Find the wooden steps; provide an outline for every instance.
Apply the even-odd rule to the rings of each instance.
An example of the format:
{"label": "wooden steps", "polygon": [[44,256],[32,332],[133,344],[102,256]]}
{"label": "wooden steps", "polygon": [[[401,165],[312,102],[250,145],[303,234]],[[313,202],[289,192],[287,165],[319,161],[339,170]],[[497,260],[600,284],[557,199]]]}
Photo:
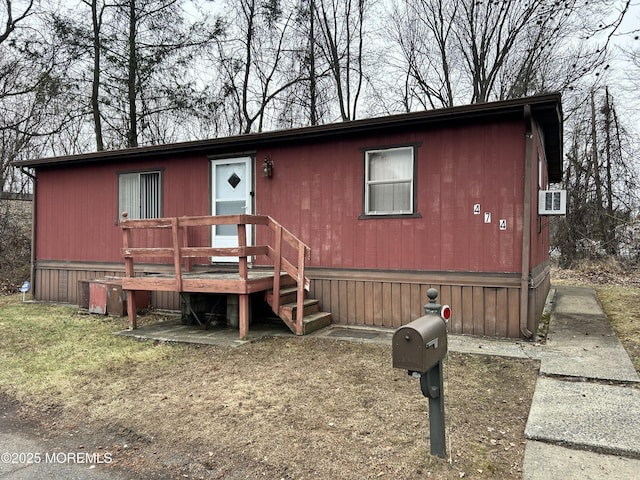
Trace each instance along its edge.
{"label": "wooden steps", "polygon": [[[302,330],[301,335],[305,335],[325,327],[331,323],[331,313],[320,311],[319,301],[315,299],[305,298],[303,304]],[[297,287],[285,287],[280,290],[280,299],[278,312],[275,312],[295,334],[296,332],[296,323],[298,316],[297,291]],[[274,295],[272,290],[265,292],[265,300],[273,309],[274,301]]]}

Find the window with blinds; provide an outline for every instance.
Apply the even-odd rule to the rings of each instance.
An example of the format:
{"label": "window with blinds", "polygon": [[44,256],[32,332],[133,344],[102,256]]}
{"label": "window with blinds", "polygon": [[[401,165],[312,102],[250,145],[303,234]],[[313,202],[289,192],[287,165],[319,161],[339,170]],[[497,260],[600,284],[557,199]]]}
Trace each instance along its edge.
{"label": "window with blinds", "polygon": [[162,203],[161,186],[161,172],[157,171],[147,172],[121,173],[118,177],[119,199],[119,205],[118,210],[119,214],[126,210],[129,219],[140,219],[157,218],[161,217],[161,207]]}

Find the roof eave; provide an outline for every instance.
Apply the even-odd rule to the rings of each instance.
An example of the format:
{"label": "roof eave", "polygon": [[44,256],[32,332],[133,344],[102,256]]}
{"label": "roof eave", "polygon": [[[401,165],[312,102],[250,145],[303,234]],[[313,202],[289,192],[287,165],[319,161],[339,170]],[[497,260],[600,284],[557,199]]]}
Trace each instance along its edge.
{"label": "roof eave", "polygon": [[[374,133],[381,130],[400,129],[413,126],[471,119],[491,118],[508,114],[518,114],[526,105],[530,105],[534,114],[540,113],[545,134],[549,136],[550,144],[547,148],[547,157],[551,166],[549,176],[555,178],[562,178],[562,131],[560,94],[555,93],[526,98],[487,103],[475,104],[428,111],[409,113],[315,126],[240,135],[212,139],[89,153],[83,154],[18,161],[13,162],[13,166],[34,168],[50,166],[62,166],[100,162],[139,159],[170,155],[205,153],[209,155],[223,154],[237,152],[239,148],[244,151],[289,141],[311,141],[319,139],[364,133]],[[552,109],[555,115],[548,115]]]}

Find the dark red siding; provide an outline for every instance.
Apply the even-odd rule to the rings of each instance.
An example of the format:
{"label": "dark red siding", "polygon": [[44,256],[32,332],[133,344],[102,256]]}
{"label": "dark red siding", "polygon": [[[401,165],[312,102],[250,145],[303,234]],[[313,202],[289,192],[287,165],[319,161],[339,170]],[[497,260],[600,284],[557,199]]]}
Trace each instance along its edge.
{"label": "dark red siding", "polygon": [[[170,162],[162,161],[137,162],[131,165],[123,164],[108,164],[38,169],[37,205],[36,256],[37,260],[59,260],[93,262],[122,262],[120,253],[122,234],[116,223],[119,217],[117,195],[117,172],[138,171],[148,169],[163,169],[163,214],[167,216],[190,215],[206,215],[210,213],[209,162],[205,157]],[[208,243],[209,232],[200,232],[202,238],[193,241]]]}
{"label": "dark red siding", "polygon": [[[538,265],[549,260],[549,216],[538,216],[538,200],[539,186],[548,187],[548,183],[547,164],[541,139],[537,127],[534,131],[534,150],[532,170],[532,200],[531,222],[532,227],[531,236],[531,250],[530,257],[532,270]],[[542,177],[541,182],[538,177],[540,173],[538,166],[538,157],[542,163]]]}
{"label": "dark red siding", "polygon": [[[485,272],[518,272],[521,265],[524,162],[524,127],[522,123],[506,122],[494,125],[467,126],[369,138],[355,138],[336,142],[258,151],[258,161],[267,154],[274,161],[274,175],[270,178],[256,177],[256,200],[258,213],[271,215],[310,245],[312,252],[311,266],[338,268],[357,268],[391,270],[431,270]],[[417,155],[417,208],[420,218],[378,218],[360,219],[363,207],[363,149],[420,143]],[[481,206],[481,215],[473,215],[473,206],[478,202]],[[499,219],[507,220],[507,230],[499,230]],[[484,212],[491,212],[491,223],[484,223]]]}
{"label": "dark red siding", "polygon": [[[429,131],[367,138],[355,138],[333,142],[275,148],[257,152],[258,174],[262,158],[267,155],[274,161],[274,175],[270,178],[255,175],[255,212],[270,215],[310,245],[312,252],[311,265],[316,267],[391,270],[417,270],[483,272],[518,272],[521,267],[524,160],[524,126],[517,121],[496,124],[434,129]],[[121,233],[117,225],[117,172],[160,168],[163,172],[163,216],[206,215],[210,210],[210,161],[202,157],[139,162],[133,164],[105,164],[38,169],[37,214],[36,258],[91,262],[120,262]],[[363,148],[378,148],[417,143],[417,218],[360,218],[363,212]],[[544,255],[546,235],[532,227],[532,264],[536,265]],[[191,243],[209,244],[209,231],[200,231]],[[532,221],[537,222],[537,201],[533,198]],[[473,204],[481,204],[481,215],[473,215]],[[507,230],[499,230],[499,219],[507,220]],[[484,212],[491,212],[491,223],[484,223]],[[537,160],[532,181],[537,184]]]}

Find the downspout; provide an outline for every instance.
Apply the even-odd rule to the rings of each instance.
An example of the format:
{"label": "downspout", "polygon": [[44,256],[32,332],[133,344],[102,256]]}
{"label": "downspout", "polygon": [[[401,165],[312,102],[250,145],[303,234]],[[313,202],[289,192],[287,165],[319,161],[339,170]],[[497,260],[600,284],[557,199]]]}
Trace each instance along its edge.
{"label": "downspout", "polygon": [[528,329],[529,291],[530,250],[531,232],[531,192],[532,188],[531,183],[532,168],[533,142],[531,108],[528,103],[524,108],[525,132],[525,163],[524,186],[523,219],[522,244],[521,272],[520,287],[520,334],[527,339],[533,338],[533,332]]}
{"label": "downspout", "polygon": [[36,238],[36,201],[37,181],[37,177],[23,168],[25,167],[20,167],[20,172],[29,177],[33,180],[32,203],[32,211],[31,240],[30,265],[30,279],[32,298],[35,299],[35,258],[36,244],[35,246]]}

